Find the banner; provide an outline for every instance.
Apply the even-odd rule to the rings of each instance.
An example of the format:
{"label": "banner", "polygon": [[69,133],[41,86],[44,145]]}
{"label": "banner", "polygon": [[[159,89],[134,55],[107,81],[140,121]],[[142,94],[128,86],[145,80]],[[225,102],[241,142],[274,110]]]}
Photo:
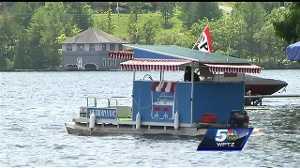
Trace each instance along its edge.
{"label": "banner", "polygon": [[151,120],[155,121],[159,121],[172,122],[174,118],[174,113],[175,93],[175,89],[176,83],[172,82],[154,82],[152,88],[152,103]]}

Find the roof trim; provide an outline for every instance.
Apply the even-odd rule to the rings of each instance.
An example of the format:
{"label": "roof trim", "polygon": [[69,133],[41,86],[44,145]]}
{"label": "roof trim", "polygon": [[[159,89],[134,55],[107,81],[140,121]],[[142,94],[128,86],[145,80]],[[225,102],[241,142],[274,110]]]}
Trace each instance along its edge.
{"label": "roof trim", "polygon": [[133,60],[129,60],[120,64],[122,70],[141,71],[177,71],[181,70],[181,67],[187,64],[193,63],[192,62],[192,61],[176,59],[166,60],[168,59],[135,59]]}
{"label": "roof trim", "polygon": [[[170,56],[183,59],[194,61],[199,61],[196,59],[194,59],[178,55],[168,53],[159,51],[155,51],[155,53],[161,54],[163,55]],[[130,44],[125,44],[123,45],[129,47],[142,50],[149,52],[153,52],[153,50],[142,48],[134,46]],[[174,45],[165,45],[168,46],[176,46]]]}

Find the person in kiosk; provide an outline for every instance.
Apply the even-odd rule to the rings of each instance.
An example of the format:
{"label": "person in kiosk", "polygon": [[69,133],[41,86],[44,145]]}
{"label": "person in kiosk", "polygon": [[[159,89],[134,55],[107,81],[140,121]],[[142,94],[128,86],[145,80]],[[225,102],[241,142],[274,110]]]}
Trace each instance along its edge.
{"label": "person in kiosk", "polygon": [[[191,66],[186,66],[185,69],[184,77],[184,81],[191,81]],[[193,72],[193,75],[194,79],[192,80],[196,81],[200,81],[199,76],[197,73]]]}

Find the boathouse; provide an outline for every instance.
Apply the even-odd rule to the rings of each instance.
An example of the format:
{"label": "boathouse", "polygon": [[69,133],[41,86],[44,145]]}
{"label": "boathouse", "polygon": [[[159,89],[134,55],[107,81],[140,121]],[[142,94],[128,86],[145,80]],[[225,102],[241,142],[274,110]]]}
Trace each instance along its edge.
{"label": "boathouse", "polygon": [[[122,53],[123,48],[122,44],[128,43],[123,40],[105,32],[97,30],[93,28],[88,28],[88,29],[73,37],[71,37],[65,40],[62,45],[63,57],[63,65],[65,69],[70,70],[106,70],[119,69],[120,63],[125,60],[120,60],[112,59],[108,57],[109,53],[113,52],[117,52]],[[123,55],[126,54],[124,51]]]}

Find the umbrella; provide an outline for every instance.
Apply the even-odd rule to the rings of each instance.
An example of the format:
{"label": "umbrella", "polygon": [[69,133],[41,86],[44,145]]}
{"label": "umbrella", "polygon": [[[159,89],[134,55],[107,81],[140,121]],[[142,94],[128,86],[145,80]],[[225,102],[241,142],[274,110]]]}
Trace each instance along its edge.
{"label": "umbrella", "polygon": [[292,61],[300,61],[300,41],[293,44],[290,44],[286,49],[286,53],[289,60]]}

